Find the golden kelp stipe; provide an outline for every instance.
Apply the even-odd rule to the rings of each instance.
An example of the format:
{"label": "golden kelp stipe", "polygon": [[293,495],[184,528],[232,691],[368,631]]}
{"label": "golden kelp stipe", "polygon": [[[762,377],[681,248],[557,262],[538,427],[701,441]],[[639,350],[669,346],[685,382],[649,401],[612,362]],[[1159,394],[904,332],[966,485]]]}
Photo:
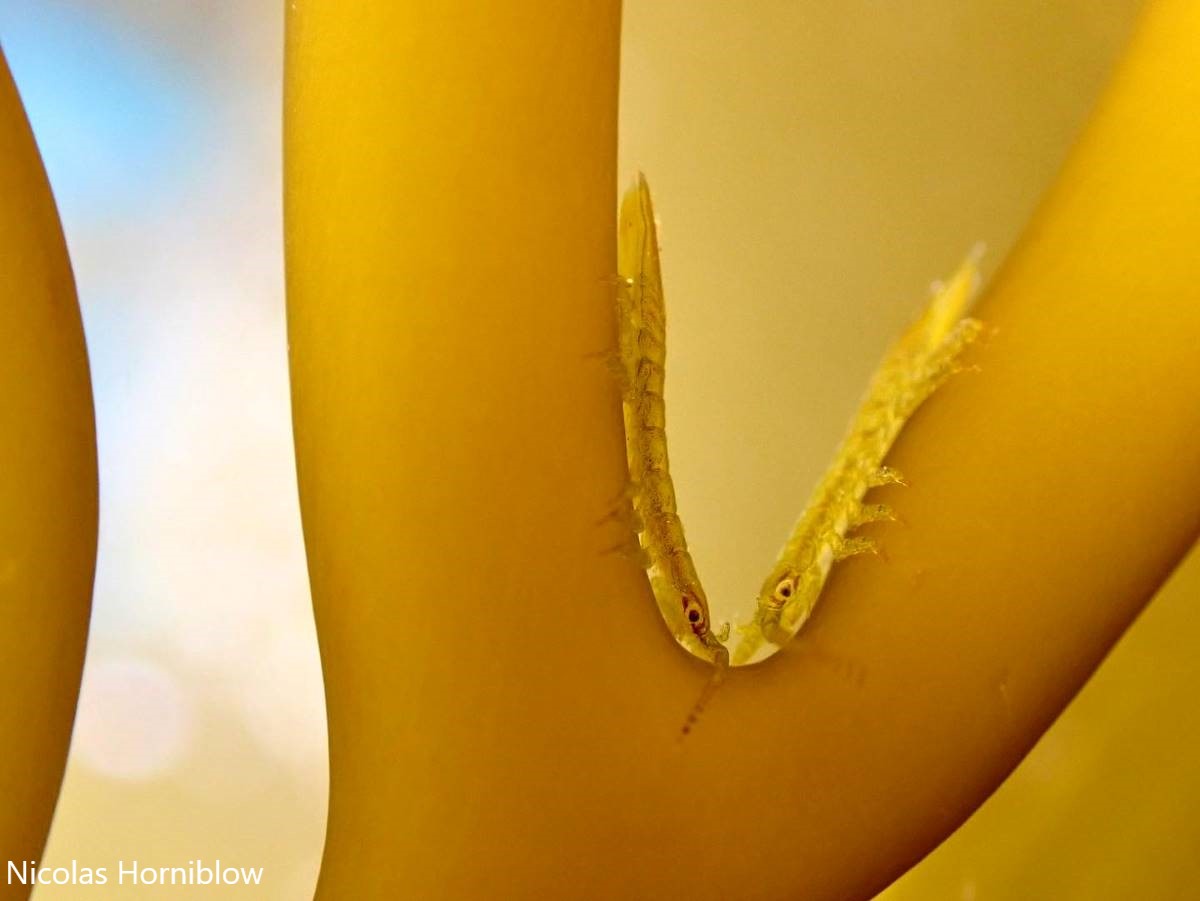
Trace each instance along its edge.
{"label": "golden kelp stipe", "polygon": [[[957,369],[961,353],[980,333],[981,323],[961,316],[978,288],[980,247],[971,252],[948,284],[935,286],[934,297],[922,315],[890,349],[873,378],[847,434],[759,592],[754,611],[737,628],[732,664],[745,665],[766,659],[794,636],[812,612],[834,562],[876,549],[871,539],[851,535],[861,524],[894,518],[886,505],[863,503],[870,488],[903,481],[899,474],[882,463],[898,435],[920,404]],[[687,650],[723,669],[729,662],[728,626],[714,631],[706,596],[687,546],[670,471],[665,428],[665,308],[653,205],[644,176],[623,197],[619,219],[619,281],[617,294],[619,358],[630,482],[628,518],[638,535],[638,553],[648,572],[661,615],[678,642]]]}

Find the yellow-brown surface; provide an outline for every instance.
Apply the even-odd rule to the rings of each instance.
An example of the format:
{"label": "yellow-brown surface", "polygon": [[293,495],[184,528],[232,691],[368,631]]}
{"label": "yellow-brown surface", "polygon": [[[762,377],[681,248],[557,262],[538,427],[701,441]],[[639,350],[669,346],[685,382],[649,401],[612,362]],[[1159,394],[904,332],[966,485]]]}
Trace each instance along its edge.
{"label": "yellow-brown surface", "polygon": [[6,861],[39,861],[62,777],[80,680],[89,617],[97,535],[97,486],[95,433],[86,353],[70,266],[56,210],[34,141],[6,64],[0,56],[0,671],[6,699],[0,706],[0,853],[5,871],[0,898],[25,898],[30,890],[9,880]]}
{"label": "yellow-brown surface", "polygon": [[845,898],[869,896],[944,837],[999,783],[1058,713],[1193,541],[1200,526],[1199,301],[1190,249],[1200,228],[1198,98],[1189,65],[1200,42],[1200,10],[1182,0],[1155,3],[1080,148],[978,311],[995,332],[976,356],[982,371],[949,384],[915,420],[891,459],[912,485],[886,492],[906,526],[886,528],[887,566],[857,560],[843,566],[793,651],[728,681],[689,740],[677,743],[678,722],[707,674],[666,635],[640,570],[605,549],[615,538],[597,524],[623,485],[618,395],[597,353],[611,346],[618,6],[523,2],[485,13],[473,4],[298,4],[290,18],[286,141],[289,320],[302,505],[329,702],[332,771],[329,835],[319,897],[533,897]]}

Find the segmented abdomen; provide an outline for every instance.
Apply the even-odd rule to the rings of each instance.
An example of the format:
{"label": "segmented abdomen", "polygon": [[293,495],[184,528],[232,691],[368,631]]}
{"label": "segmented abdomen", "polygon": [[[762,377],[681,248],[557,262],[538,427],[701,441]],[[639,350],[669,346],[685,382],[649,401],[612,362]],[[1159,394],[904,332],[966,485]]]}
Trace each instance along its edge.
{"label": "segmented abdomen", "polygon": [[665,312],[653,209],[645,179],[640,177],[637,185],[626,194],[621,207],[619,225],[619,339],[628,463],[632,485],[632,501],[641,547],[660,611],[677,640],[691,652],[721,665],[728,661],[725,649],[712,630],[707,601],[691,558],[678,512],[674,485],[670,475],[665,426]]}

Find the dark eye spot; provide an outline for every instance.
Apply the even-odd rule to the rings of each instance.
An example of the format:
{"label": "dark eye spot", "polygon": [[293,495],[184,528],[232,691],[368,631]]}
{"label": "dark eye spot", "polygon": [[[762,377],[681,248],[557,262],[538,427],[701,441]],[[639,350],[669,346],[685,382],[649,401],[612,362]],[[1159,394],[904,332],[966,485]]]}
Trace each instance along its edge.
{"label": "dark eye spot", "polygon": [[689,622],[693,623],[697,623],[700,619],[700,615],[699,611],[693,609],[689,611],[687,615]]}
{"label": "dark eye spot", "polygon": [[786,578],[777,583],[774,593],[774,598],[778,601],[785,602],[794,594],[794,581],[790,578]]}

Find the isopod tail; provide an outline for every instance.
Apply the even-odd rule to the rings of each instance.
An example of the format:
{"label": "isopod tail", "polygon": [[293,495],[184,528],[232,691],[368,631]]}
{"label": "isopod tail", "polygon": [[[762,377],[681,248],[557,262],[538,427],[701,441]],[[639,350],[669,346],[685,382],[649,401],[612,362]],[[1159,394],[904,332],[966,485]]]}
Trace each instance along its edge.
{"label": "isopod tail", "polygon": [[935,285],[935,297],[919,321],[918,329],[923,332],[925,347],[930,350],[937,347],[960,320],[976,294],[981,281],[979,265],[985,250],[985,246],[981,241],[972,248],[948,283]]}

